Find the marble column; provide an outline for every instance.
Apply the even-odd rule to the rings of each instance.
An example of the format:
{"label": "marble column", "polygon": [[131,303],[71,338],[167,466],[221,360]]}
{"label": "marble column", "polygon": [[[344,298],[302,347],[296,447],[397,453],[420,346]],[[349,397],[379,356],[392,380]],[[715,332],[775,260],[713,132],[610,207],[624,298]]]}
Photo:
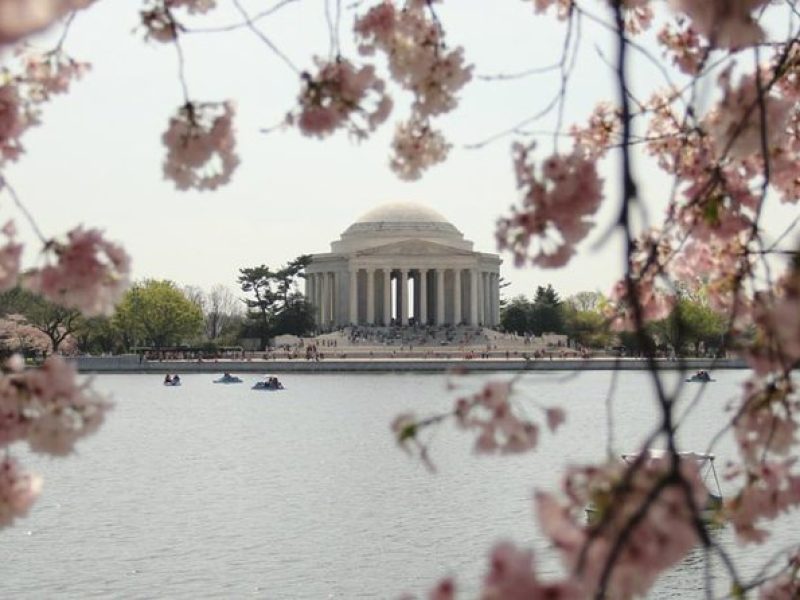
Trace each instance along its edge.
{"label": "marble column", "polygon": [[419,292],[419,275],[418,271],[415,273],[410,273],[410,279],[412,279],[414,283],[413,297],[411,301],[411,305],[413,305],[413,312],[415,323],[419,324],[420,297]]}
{"label": "marble column", "polygon": [[427,279],[428,269],[419,269],[419,288],[420,308],[419,315],[417,320],[420,325],[427,325],[428,315],[428,311]]}
{"label": "marble column", "polygon": [[330,327],[335,317],[333,308],[334,306],[333,298],[335,293],[335,280],[333,272],[327,272],[325,276],[326,278],[326,297],[325,301],[326,305],[326,312],[327,316],[326,321],[326,326]]}
{"label": "marble column", "polygon": [[469,271],[470,275],[470,317],[469,321],[470,325],[475,326],[478,324],[478,272],[475,268]]}
{"label": "marble column", "polygon": [[491,277],[492,285],[491,289],[492,297],[493,308],[492,315],[492,325],[495,326],[499,323],[499,273],[492,273]]}
{"label": "marble column", "polygon": [[327,328],[329,315],[328,314],[328,301],[329,283],[327,273],[323,272],[321,275],[321,285],[320,296],[321,294],[320,311],[321,325],[323,328]]}
{"label": "marble column", "polygon": [[400,273],[399,271],[395,278],[396,285],[395,294],[395,324],[400,326],[401,322],[401,317],[403,304],[402,299],[402,287],[400,281]]}
{"label": "marble column", "polygon": [[367,271],[367,291],[366,308],[367,312],[366,319],[368,325],[375,325],[375,269],[369,268]]}
{"label": "marble column", "polygon": [[313,308],[314,300],[314,279],[313,274],[306,273],[306,285],[305,296],[306,300],[312,307],[312,315],[316,319],[313,311],[316,310]]}
{"label": "marble column", "polygon": [[489,282],[489,277],[487,272],[481,273],[483,292],[483,304],[484,308],[483,323],[485,327],[491,327],[491,298]]}
{"label": "marble column", "polygon": [[383,303],[383,326],[389,326],[391,319],[391,268],[383,268],[384,276]]}
{"label": "marble column", "polygon": [[437,293],[436,310],[437,308],[436,321],[436,325],[443,325],[445,320],[445,304],[444,281],[444,277],[445,269],[436,269],[435,274]]}
{"label": "marble column", "polygon": [[400,298],[401,302],[400,304],[402,311],[400,314],[400,324],[404,326],[408,325],[409,304],[408,285],[408,269],[403,268],[400,272],[400,283],[401,289]]}
{"label": "marble column", "polygon": [[349,320],[351,325],[358,325],[358,269],[351,269],[349,273],[350,279],[349,304]]}
{"label": "marble column", "polygon": [[319,325],[320,321],[319,310],[319,304],[318,300],[319,290],[320,285],[319,278],[317,273],[312,273],[311,277],[313,281],[313,287],[312,289],[313,293],[309,300],[313,306],[313,313],[314,319],[316,324]]}
{"label": "marble column", "polygon": [[346,314],[342,314],[344,306],[342,302],[343,300],[341,290],[341,285],[342,273],[338,271],[335,271],[331,273],[332,279],[331,310],[332,319],[334,328],[335,328],[343,324],[342,321],[348,318]]}
{"label": "marble column", "polygon": [[317,284],[317,288],[316,292],[317,298],[317,303],[318,323],[321,327],[324,322],[323,316],[324,290],[324,273],[316,273]]}
{"label": "marble column", "polygon": [[453,291],[454,297],[454,318],[453,325],[457,325],[461,323],[462,319],[462,305],[461,301],[462,297],[461,286],[461,269],[457,268],[453,270],[454,276],[454,287]]}

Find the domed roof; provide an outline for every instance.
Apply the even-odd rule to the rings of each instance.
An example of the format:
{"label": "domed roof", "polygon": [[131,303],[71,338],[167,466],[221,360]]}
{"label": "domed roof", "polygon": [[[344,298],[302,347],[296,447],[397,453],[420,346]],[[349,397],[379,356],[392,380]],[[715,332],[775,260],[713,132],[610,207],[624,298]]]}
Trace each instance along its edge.
{"label": "domed roof", "polygon": [[461,235],[457,228],[438,212],[424,205],[407,202],[396,202],[381,205],[367,212],[359,218],[343,233],[343,237],[364,234],[420,233],[438,233],[452,235]]}
{"label": "domed roof", "polygon": [[449,224],[448,220],[435,210],[420,204],[405,202],[396,202],[381,205],[369,211],[356,220],[356,223],[442,223]]}
{"label": "domed roof", "polygon": [[430,241],[471,251],[472,243],[463,239],[463,234],[440,213],[424,205],[408,202],[395,202],[380,205],[367,212],[360,217],[342,233],[341,239],[331,244],[332,252],[349,252],[399,241],[416,239]]}

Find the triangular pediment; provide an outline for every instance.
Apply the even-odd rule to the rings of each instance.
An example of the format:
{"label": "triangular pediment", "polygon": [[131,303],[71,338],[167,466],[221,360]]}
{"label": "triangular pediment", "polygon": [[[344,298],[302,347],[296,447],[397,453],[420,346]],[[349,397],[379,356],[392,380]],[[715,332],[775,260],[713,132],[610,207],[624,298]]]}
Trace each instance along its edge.
{"label": "triangular pediment", "polygon": [[433,242],[421,240],[405,240],[356,251],[355,256],[452,256],[456,255],[461,256],[472,256],[476,253]]}

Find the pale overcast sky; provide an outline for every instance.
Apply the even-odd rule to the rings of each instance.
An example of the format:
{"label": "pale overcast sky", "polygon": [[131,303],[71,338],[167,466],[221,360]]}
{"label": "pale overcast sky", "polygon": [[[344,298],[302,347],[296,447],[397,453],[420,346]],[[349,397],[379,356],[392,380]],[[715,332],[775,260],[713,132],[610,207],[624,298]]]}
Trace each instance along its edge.
{"label": "pale overcast sky", "polygon": [[[138,1],[102,0],[76,18],[65,47],[70,56],[93,63],[93,68],[66,96],[55,98],[45,109],[42,125],[32,129],[22,138],[27,151],[21,161],[7,170],[8,177],[46,235],[57,235],[79,223],[104,229],[108,238],[121,242],[132,256],[135,278],[154,277],[207,288],[221,282],[234,288],[238,268],[260,264],[279,265],[303,253],[323,252],[358,216],[383,202],[412,201],[430,206],[449,218],[480,251],[495,252],[494,223],[517,198],[507,137],[476,151],[464,149],[536,113],[549,102],[558,86],[557,74],[541,75],[508,82],[472,81],[463,94],[459,109],[439,121],[454,146],[448,161],[411,183],[400,181],[388,168],[389,145],[394,122],[405,117],[407,97],[397,90],[395,113],[370,141],[356,144],[341,132],[323,141],[302,137],[295,129],[262,134],[294,107],[299,85],[297,76],[246,28],[227,34],[192,35],[182,38],[191,99],[213,101],[233,98],[237,104],[238,153],[243,160],[230,185],[215,192],[180,192],[160,175],[164,151],[160,139],[170,116],[182,102],[174,46],[143,41],[142,31],[136,31]],[[552,17],[535,16],[530,2],[461,0],[437,5],[451,45],[463,44],[477,74],[509,73],[554,63],[560,56],[563,32]],[[564,270],[515,269],[506,253],[501,273],[511,284],[505,295],[531,294],[537,285],[552,283],[564,296],[583,290],[608,291],[622,267],[617,248],[593,244],[613,224],[616,202],[615,189],[606,186],[613,199],[598,217],[599,227],[583,247],[581,255]],[[310,68],[312,55],[327,55],[329,46],[323,0],[301,0],[260,23],[265,33],[301,69]],[[565,122],[582,121],[600,96],[614,99],[611,73],[599,55],[604,41],[588,27],[582,32],[585,60],[579,61],[571,80]],[[4,195],[0,205],[2,222],[12,213],[27,247],[28,264],[35,256],[32,231]],[[197,22],[207,26],[239,21],[227,0],[219,0],[218,15]],[[344,8],[341,34],[344,54],[352,57],[351,13]],[[542,156],[551,151],[551,137],[542,137]],[[250,10],[270,4],[249,1]],[[552,118],[536,128],[552,129]]]}

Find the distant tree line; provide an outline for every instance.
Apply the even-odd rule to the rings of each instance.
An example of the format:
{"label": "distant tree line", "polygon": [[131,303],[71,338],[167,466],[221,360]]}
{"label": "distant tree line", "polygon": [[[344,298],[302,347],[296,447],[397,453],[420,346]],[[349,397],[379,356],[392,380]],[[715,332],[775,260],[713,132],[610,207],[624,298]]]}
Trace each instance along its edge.
{"label": "distant tree line", "polygon": [[113,316],[87,318],[78,311],[59,306],[23,288],[15,288],[0,294],[0,357],[16,351],[31,357],[40,357],[59,352],[74,352],[95,354],[128,352],[141,347],[160,348],[182,346],[200,347],[212,351],[216,348],[239,345],[243,338],[258,338],[263,349],[271,337],[286,333],[305,335],[314,331],[313,312],[298,289],[310,257],[302,256],[274,271],[265,266],[240,269],[237,282],[247,297],[238,298],[225,285],[216,285],[207,292],[195,286],[181,287],[172,281],[148,279],[137,282],[127,291]]}
{"label": "distant tree line", "polygon": [[[630,356],[640,356],[646,351],[639,338],[631,332],[613,330],[605,310],[607,299],[598,292],[581,292],[562,300],[551,284],[537,287],[532,300],[521,294],[504,303],[501,309],[501,329],[518,334],[539,336],[546,333],[563,334],[582,347],[597,349],[614,349]],[[681,289],[677,302],[668,318],[650,323],[646,329],[644,339],[650,349],[680,356],[697,355],[704,351],[723,352],[726,347],[725,331],[727,325],[723,316],[713,310],[702,295],[693,295]]]}

